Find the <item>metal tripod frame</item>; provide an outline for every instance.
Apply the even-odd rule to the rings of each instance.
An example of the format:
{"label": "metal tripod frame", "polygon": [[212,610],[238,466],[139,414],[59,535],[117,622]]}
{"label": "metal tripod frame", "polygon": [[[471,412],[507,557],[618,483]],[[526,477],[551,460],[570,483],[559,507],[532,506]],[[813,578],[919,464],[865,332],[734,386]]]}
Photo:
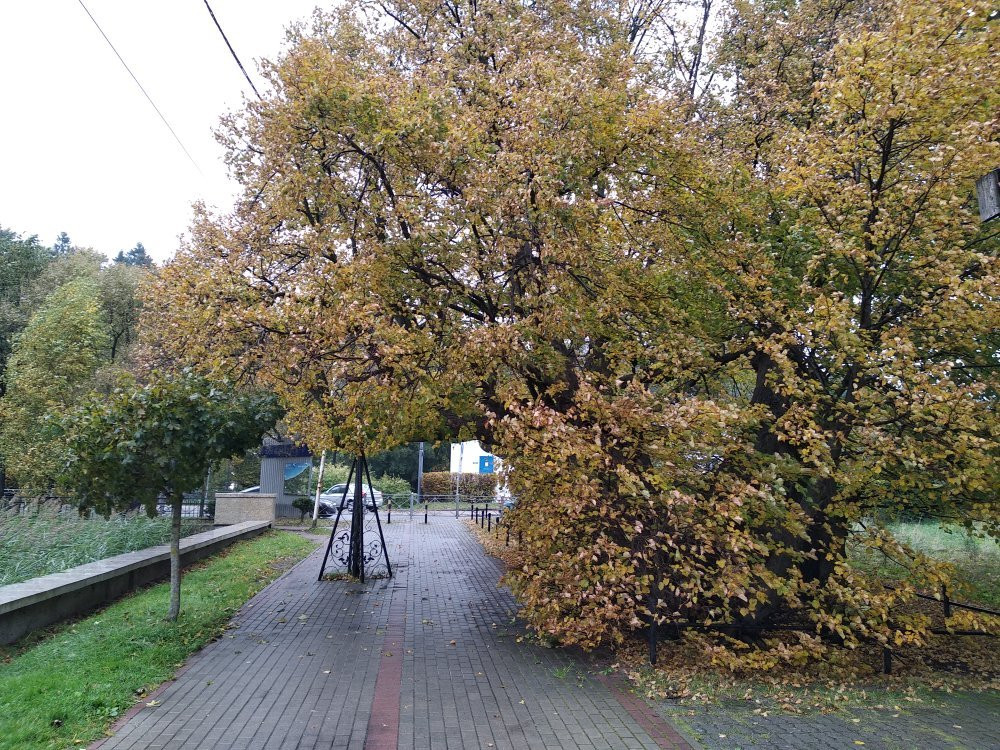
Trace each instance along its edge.
{"label": "metal tripod frame", "polygon": [[375,517],[381,548],[381,552],[385,559],[389,578],[393,575],[375,497],[366,456],[362,453],[352,461],[347,481],[321,565],[318,580],[323,578],[345,506],[347,495],[351,488],[351,480],[354,479],[354,498],[352,503],[347,560],[347,573],[363,583],[365,579],[364,522],[365,504],[363,498],[363,479],[367,479],[372,510]]}

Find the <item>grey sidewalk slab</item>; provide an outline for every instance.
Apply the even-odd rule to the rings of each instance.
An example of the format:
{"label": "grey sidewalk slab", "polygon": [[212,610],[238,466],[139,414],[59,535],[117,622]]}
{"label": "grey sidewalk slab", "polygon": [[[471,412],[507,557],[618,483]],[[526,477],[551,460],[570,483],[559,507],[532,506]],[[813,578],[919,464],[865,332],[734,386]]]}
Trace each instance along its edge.
{"label": "grey sidewalk slab", "polygon": [[394,523],[385,529],[396,578],[357,583],[346,581],[316,581],[321,549],[263,591],[238,612],[227,635],[191,658],[182,673],[156,696],[157,705],[140,709],[99,746],[102,750],[208,748],[215,750],[364,748],[391,608],[405,606],[398,748],[457,749],[661,748],[583,662],[564,652],[517,640],[525,631],[513,619],[517,608],[509,592],[496,586],[500,571],[460,520],[438,513],[425,526],[415,514],[414,523]]}

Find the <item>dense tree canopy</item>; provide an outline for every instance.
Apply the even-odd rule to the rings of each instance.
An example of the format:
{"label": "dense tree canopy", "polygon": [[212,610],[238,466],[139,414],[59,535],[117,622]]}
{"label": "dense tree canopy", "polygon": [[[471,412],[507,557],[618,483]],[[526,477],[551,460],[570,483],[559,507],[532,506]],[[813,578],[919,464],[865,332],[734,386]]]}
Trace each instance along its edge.
{"label": "dense tree canopy", "polygon": [[50,256],[48,249],[40,245],[36,237],[22,238],[14,232],[0,227],[0,398],[6,392],[6,379],[5,375],[15,336],[26,324],[31,310],[25,301],[27,289],[43,270]]}
{"label": "dense tree canopy", "polygon": [[259,445],[263,434],[273,426],[278,416],[276,403],[270,394],[238,393],[187,372],[160,374],[141,384],[124,377],[110,395],[92,396],[63,418],[60,425],[67,441],[66,463],[61,472],[61,485],[72,492],[81,511],[93,509],[105,515],[141,504],[153,516],[160,496],[167,497],[172,507],[171,558],[171,598],[168,618],[176,621],[180,605],[180,570],[179,547],[183,494],[202,486],[210,466]]}
{"label": "dense tree canopy", "polygon": [[[739,0],[693,25],[685,3],[399,2],[350,5],[295,33],[288,55],[269,69],[274,94],[224,121],[223,136],[244,197],[230,215],[197,214],[189,243],[161,275],[152,303],[150,357],[178,358],[274,387],[288,408],[289,424],[315,447],[380,448],[411,439],[474,435],[505,458],[527,550],[525,564],[509,576],[534,625],[568,642],[596,645],[649,620],[754,628],[790,619],[837,640],[920,641],[927,622],[889,613],[914,590],[947,581],[950,572],[899,546],[879,525],[884,512],[905,511],[955,520],[996,535],[998,244],[975,219],[971,188],[984,165],[998,162],[996,19],[989,3],[978,0]],[[850,540],[882,550],[912,568],[910,579],[892,591],[857,576],[845,562]]]}
{"label": "dense tree canopy", "polygon": [[93,380],[104,359],[107,348],[107,336],[101,321],[97,286],[92,280],[84,278],[66,283],[34,314],[26,327],[16,338],[8,372],[8,388],[0,404],[0,454],[9,471],[17,478],[21,486],[38,490],[48,490],[62,462],[61,442],[51,418],[60,416],[91,390]]}
{"label": "dense tree canopy", "polygon": [[107,265],[105,256],[92,250],[73,247],[63,235],[64,246],[45,248],[34,238],[23,239],[6,230],[0,230],[0,414],[6,415],[0,426],[0,485],[6,485],[6,475],[11,473],[22,489],[47,490],[60,463],[60,441],[50,422],[92,390],[106,390],[118,371],[130,367],[140,309],[139,288],[150,272],[144,268],[121,264]]}
{"label": "dense tree canopy", "polygon": [[131,249],[127,251],[120,250],[114,259],[114,263],[123,265],[150,268],[154,265],[152,259],[144,247],[143,243],[139,242]]}

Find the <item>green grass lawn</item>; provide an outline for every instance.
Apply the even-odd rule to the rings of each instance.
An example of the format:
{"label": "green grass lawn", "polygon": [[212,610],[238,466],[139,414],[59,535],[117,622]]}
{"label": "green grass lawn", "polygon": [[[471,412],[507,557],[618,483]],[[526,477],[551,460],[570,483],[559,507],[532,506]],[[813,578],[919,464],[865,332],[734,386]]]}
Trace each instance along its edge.
{"label": "green grass lawn", "polygon": [[190,654],[219,635],[234,612],[260,589],[314,549],[313,543],[293,533],[269,532],[261,537],[241,543],[187,571],[182,582],[181,617],[177,623],[165,622],[169,594],[166,582],[140,591],[83,620],[51,630],[12,647],[0,647],[0,750],[35,750],[84,746],[104,733],[109,725],[147,692],[170,677]]}
{"label": "green grass lawn", "polygon": [[[121,514],[108,518],[83,518],[74,510],[42,505],[17,513],[0,511],[0,586],[15,583],[109,557],[167,543],[169,539],[170,518],[150,518],[141,513]],[[209,528],[204,521],[186,520],[182,524],[182,535],[186,536]]]}
{"label": "green grass lawn", "polygon": [[[973,537],[960,527],[943,528],[935,522],[901,522],[888,525],[888,529],[898,540],[935,559],[945,561],[954,565],[962,581],[968,585],[970,598],[991,608],[1000,608],[1000,545],[994,539]],[[906,571],[895,563],[876,553],[856,551],[852,558],[853,564],[861,569],[891,580],[901,578]]]}

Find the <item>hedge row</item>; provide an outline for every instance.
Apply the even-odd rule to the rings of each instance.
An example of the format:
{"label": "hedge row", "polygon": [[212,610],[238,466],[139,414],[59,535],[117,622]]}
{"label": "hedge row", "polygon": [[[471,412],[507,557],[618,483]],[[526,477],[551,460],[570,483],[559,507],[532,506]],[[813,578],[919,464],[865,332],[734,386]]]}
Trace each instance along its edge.
{"label": "hedge row", "polygon": [[423,475],[422,491],[424,495],[453,495],[457,486],[461,495],[484,496],[493,496],[497,485],[497,479],[495,474],[479,474],[440,472],[428,472]]}

